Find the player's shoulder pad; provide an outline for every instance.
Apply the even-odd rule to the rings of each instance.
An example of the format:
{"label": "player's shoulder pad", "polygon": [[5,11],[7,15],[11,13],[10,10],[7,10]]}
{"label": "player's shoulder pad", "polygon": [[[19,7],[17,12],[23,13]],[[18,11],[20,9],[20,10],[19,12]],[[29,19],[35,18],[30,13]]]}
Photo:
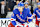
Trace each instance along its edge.
{"label": "player's shoulder pad", "polygon": [[13,13],[17,14],[18,13],[18,9],[14,9],[16,10],[13,10]]}
{"label": "player's shoulder pad", "polygon": [[31,10],[29,8],[26,9]]}
{"label": "player's shoulder pad", "polygon": [[16,10],[17,10],[17,8],[13,9]]}
{"label": "player's shoulder pad", "polygon": [[38,10],[38,8],[36,8],[33,10]]}

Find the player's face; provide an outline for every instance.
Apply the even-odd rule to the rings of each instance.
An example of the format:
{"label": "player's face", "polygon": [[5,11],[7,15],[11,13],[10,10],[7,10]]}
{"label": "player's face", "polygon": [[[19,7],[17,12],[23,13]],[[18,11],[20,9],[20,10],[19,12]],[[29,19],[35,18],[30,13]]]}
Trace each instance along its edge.
{"label": "player's face", "polygon": [[16,3],[18,6],[19,1],[17,1]]}
{"label": "player's face", "polygon": [[28,7],[28,4],[25,4],[25,7]]}
{"label": "player's face", "polygon": [[21,13],[23,11],[23,7],[18,7],[18,9]]}
{"label": "player's face", "polygon": [[40,5],[38,5],[38,8],[40,8]]}

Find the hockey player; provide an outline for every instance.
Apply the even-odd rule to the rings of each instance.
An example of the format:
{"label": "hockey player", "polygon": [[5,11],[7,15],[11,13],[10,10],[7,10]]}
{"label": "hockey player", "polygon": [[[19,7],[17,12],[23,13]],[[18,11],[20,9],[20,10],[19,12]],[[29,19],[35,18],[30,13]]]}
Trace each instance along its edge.
{"label": "hockey player", "polygon": [[[28,5],[29,3],[27,2],[24,3],[24,5],[25,6],[24,9],[29,9],[30,10],[28,7]],[[32,19],[30,19],[31,17],[29,14],[27,20],[28,23],[32,21]],[[31,11],[29,13],[30,14],[33,15],[31,14]],[[30,17],[30,18],[29,17]],[[29,19],[28,18],[29,18]]]}
{"label": "hockey player", "polygon": [[32,17],[35,16],[36,16],[37,20],[36,18],[36,25],[39,26],[40,20],[40,1],[37,5],[39,6],[35,9],[33,14]]}
{"label": "hockey player", "polygon": [[[15,26],[16,25],[16,21],[20,22],[22,25],[24,23],[27,21],[27,17],[31,17],[30,10],[29,8],[25,9],[25,8],[23,8],[24,7],[24,4],[21,2],[18,5],[18,9],[13,10],[13,14],[12,17],[13,19],[15,19],[14,21],[11,21],[11,24],[10,24],[11,26],[14,25]],[[15,20],[17,20],[15,21]],[[11,25],[11,24],[13,24]]]}

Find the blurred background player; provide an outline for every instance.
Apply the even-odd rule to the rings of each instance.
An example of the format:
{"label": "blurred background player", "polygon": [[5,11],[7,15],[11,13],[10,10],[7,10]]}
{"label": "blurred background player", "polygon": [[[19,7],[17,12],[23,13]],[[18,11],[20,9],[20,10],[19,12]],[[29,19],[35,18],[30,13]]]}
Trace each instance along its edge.
{"label": "blurred background player", "polygon": [[38,0],[32,0],[31,3],[31,11],[33,15],[33,11],[35,10],[36,7],[37,9],[37,3],[40,1]]}
{"label": "blurred background player", "polygon": [[36,16],[37,20],[36,18],[36,23],[38,27],[39,27],[40,19],[40,2],[38,2],[37,5],[37,7],[34,11],[33,16]]}
{"label": "blurred background player", "polygon": [[40,1],[38,0],[32,0],[33,10],[36,8],[37,8],[37,3]]}

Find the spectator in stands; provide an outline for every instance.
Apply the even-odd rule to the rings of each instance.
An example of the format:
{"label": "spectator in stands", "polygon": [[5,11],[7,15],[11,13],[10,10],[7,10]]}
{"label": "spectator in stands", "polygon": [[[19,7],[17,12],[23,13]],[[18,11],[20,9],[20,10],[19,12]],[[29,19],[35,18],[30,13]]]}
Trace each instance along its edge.
{"label": "spectator in stands", "polygon": [[18,5],[20,1],[18,1],[20,0],[16,1],[16,4],[13,9],[19,8],[18,7]]}
{"label": "spectator in stands", "polygon": [[8,0],[8,10],[11,11],[12,11],[14,7],[16,4],[17,3],[13,1],[15,0],[11,1],[13,0]]}
{"label": "spectator in stands", "polygon": [[26,0],[31,4],[32,1],[30,0]]}
{"label": "spectator in stands", "polygon": [[7,6],[5,6],[5,2],[3,0],[0,5],[0,17],[2,18],[6,18],[7,12]]}

